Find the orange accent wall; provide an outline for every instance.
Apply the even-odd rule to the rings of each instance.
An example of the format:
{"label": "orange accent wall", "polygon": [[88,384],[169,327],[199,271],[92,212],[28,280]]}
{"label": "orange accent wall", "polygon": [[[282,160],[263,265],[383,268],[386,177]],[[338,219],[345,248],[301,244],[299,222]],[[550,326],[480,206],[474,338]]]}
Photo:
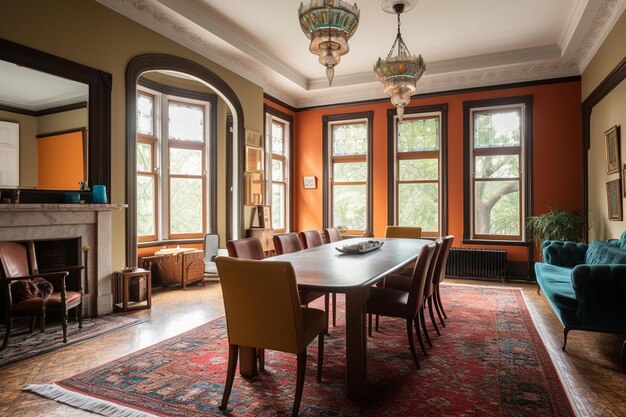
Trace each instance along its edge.
{"label": "orange accent wall", "polygon": [[[461,243],[464,225],[463,206],[463,102],[467,101],[527,95],[533,95],[533,186],[534,196],[533,215],[544,213],[551,207],[569,210],[583,210],[581,86],[579,81],[568,82],[447,95],[413,99],[409,106],[420,106],[438,104],[448,104],[448,233],[455,236],[454,246],[495,249],[502,248],[507,250],[509,261],[528,261],[528,248],[519,246],[465,245]],[[309,110],[295,113],[294,192],[294,230],[322,229],[322,184],[323,171],[322,138],[322,116],[367,111],[374,111],[373,130],[374,134],[373,159],[373,232],[375,236],[383,236],[387,220],[387,109],[394,107],[388,102],[364,105],[354,105],[334,108]],[[299,180],[304,175],[315,175],[318,179],[318,188],[305,190]]]}
{"label": "orange accent wall", "polygon": [[42,189],[61,190],[74,190],[79,188],[79,182],[84,180],[83,169],[83,133],[80,131],[75,132],[39,138],[37,139],[38,161],[38,188]]}

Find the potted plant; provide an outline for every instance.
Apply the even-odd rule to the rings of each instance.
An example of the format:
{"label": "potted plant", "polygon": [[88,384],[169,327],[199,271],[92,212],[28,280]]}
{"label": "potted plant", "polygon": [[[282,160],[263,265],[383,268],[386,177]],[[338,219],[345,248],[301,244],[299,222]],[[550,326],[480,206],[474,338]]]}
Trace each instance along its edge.
{"label": "potted plant", "polygon": [[573,241],[578,242],[583,240],[587,229],[587,218],[576,212],[571,212],[559,209],[551,209],[546,213],[528,218],[527,228],[538,248],[540,248],[544,240],[556,240]]}

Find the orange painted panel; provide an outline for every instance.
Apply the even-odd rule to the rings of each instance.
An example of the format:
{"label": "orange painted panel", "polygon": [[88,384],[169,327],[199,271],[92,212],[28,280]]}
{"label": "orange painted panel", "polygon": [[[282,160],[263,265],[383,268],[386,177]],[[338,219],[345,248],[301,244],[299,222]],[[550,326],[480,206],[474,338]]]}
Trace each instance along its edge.
{"label": "orange painted panel", "polygon": [[38,158],[38,188],[42,189],[59,190],[75,190],[80,188],[79,183],[84,180],[83,169],[83,131],[76,131],[76,132],[44,137],[37,139]]}
{"label": "orange painted panel", "polygon": [[[533,180],[534,186],[533,215],[544,213],[551,208],[560,208],[568,210],[581,210],[583,206],[582,136],[581,97],[580,81],[568,82],[447,95],[413,99],[409,106],[421,106],[437,104],[448,104],[448,233],[455,235],[455,246],[507,250],[509,261],[528,261],[528,251],[527,247],[483,245],[463,245],[464,214],[463,135],[463,102],[467,101],[526,95],[533,95]],[[374,194],[373,209],[373,231],[375,236],[382,236],[387,222],[387,110],[393,107],[389,102],[348,106],[296,112],[294,168],[294,178],[298,179],[305,175],[314,175],[321,179],[323,175],[322,132],[322,116],[367,111],[374,111],[374,143],[372,154],[374,167],[373,190]],[[322,229],[322,188],[324,184],[319,180],[317,189],[303,189],[301,182],[296,180],[294,194],[295,202],[294,225],[296,230]],[[535,250],[535,260],[539,256]]]}

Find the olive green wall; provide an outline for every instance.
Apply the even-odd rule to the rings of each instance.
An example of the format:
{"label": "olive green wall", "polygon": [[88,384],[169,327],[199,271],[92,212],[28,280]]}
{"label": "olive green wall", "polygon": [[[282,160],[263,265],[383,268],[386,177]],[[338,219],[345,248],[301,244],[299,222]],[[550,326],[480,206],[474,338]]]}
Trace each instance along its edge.
{"label": "olive green wall", "polygon": [[[622,126],[622,137],[626,123],[626,81],[624,81],[593,108],[591,117],[590,130],[590,149],[588,153],[588,179],[589,201],[588,205],[590,226],[589,235],[589,240],[605,240],[611,238],[619,238],[621,234],[626,228],[626,221],[608,221],[606,182],[620,178],[620,174],[606,174],[604,133],[614,125]],[[587,97],[617,65],[626,55],[626,14],[623,14],[618,21],[582,75],[582,87],[583,99]],[[623,137],[621,143],[621,162],[626,163],[625,143]]]}
{"label": "olive green wall", "polygon": [[73,129],[84,128],[88,128],[88,109],[78,109],[64,112],[41,116],[37,117],[37,126],[38,124],[37,132],[39,135],[53,133]]}
{"label": "olive green wall", "polygon": [[[0,27],[0,37],[110,73],[113,77],[111,138],[112,142],[112,172],[111,199],[113,203],[125,203],[125,133],[126,119],[125,96],[125,72],[128,62],[135,56],[147,53],[171,54],[197,62],[219,75],[234,91],[243,107],[245,126],[262,132],[263,120],[263,95],[262,88],[163,36],[91,0],[22,0],[18,1],[0,0],[0,13],[2,20]],[[116,270],[125,265],[125,221],[124,210],[113,212],[113,244],[112,265]]]}

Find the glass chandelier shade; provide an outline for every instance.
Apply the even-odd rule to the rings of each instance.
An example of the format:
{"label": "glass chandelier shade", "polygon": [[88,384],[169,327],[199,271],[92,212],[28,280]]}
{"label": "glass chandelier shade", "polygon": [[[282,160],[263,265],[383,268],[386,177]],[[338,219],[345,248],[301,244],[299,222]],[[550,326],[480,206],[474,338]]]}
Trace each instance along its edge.
{"label": "glass chandelier shade", "polygon": [[[379,58],[374,66],[374,70],[378,78],[384,85],[385,93],[391,97],[391,101],[397,108],[397,115],[401,121],[404,114],[404,107],[409,104],[412,94],[415,93],[417,82],[425,72],[425,63],[421,55],[415,56],[411,55],[402,38],[400,28],[400,15],[403,10],[402,4],[397,4],[393,7],[397,15],[398,23],[398,29],[396,38],[386,59]],[[397,54],[393,54],[397,48]]]}
{"label": "glass chandelier shade", "polygon": [[356,4],[351,5],[341,0],[311,0],[306,7],[302,2],[298,10],[301,29],[310,40],[309,51],[318,56],[320,63],[325,66],[328,79],[331,86],[334,75],[334,67],[340,62],[341,56],[349,52],[348,41],[358,27],[360,12]]}

